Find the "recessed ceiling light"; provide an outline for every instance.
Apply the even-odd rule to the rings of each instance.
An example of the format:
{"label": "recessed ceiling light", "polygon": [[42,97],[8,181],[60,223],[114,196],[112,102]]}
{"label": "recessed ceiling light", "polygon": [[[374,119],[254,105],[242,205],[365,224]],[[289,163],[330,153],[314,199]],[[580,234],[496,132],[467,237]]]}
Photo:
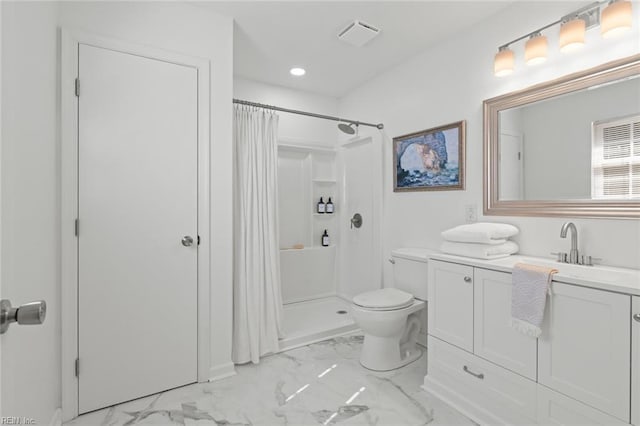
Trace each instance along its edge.
{"label": "recessed ceiling light", "polygon": [[302,76],[306,74],[306,70],[302,68],[298,67],[295,67],[290,70],[290,73],[295,76]]}

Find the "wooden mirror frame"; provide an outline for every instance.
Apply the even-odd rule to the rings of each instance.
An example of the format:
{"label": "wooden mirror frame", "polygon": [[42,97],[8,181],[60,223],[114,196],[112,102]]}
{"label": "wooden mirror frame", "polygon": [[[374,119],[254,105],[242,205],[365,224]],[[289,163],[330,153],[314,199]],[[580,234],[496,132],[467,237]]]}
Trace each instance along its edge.
{"label": "wooden mirror frame", "polygon": [[512,216],[544,216],[610,218],[640,218],[640,200],[611,200],[499,200],[498,157],[498,117],[500,111],[536,102],[612,81],[640,74],[640,54],[638,54],[565,76],[560,78],[486,100],[483,103],[483,209],[484,215]]}

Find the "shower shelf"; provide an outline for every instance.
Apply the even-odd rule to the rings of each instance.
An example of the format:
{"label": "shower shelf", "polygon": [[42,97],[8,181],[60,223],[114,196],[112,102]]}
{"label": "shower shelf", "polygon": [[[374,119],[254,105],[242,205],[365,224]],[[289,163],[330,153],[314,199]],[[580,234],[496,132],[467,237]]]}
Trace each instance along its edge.
{"label": "shower shelf", "polygon": [[325,214],[314,213],[313,216],[320,217],[335,217],[336,215],[335,213]]}
{"label": "shower shelf", "polygon": [[280,248],[280,251],[302,251],[317,250],[330,248],[334,248],[336,247],[335,243],[330,245],[326,247],[322,246],[315,246],[305,247],[301,249],[287,248]]}
{"label": "shower shelf", "polygon": [[314,179],[312,180],[314,183],[321,184],[336,184],[337,182],[336,180],[330,179]]}

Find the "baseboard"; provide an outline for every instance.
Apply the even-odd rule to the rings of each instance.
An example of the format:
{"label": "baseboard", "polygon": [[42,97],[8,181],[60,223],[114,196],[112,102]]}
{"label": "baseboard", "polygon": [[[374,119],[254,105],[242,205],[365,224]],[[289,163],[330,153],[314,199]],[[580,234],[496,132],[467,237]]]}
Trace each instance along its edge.
{"label": "baseboard", "polygon": [[49,426],[61,426],[62,424],[62,410],[61,408],[57,408],[54,412],[51,419],[49,423]]}
{"label": "baseboard", "polygon": [[235,365],[231,362],[223,364],[217,366],[211,367],[209,373],[209,382],[214,381],[229,377],[230,377],[236,374]]}

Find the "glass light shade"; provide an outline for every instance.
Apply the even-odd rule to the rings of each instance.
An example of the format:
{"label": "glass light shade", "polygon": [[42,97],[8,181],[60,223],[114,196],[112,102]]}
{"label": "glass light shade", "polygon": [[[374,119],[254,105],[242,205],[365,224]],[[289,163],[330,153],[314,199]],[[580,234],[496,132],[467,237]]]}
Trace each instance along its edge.
{"label": "glass light shade", "polygon": [[525,47],[525,61],[527,65],[532,65],[539,64],[543,62],[547,59],[547,50],[548,44],[547,37],[539,34],[533,36],[526,42]]}
{"label": "glass light shade", "polygon": [[560,30],[559,41],[560,51],[566,53],[577,49],[581,47],[585,44],[585,36],[586,24],[584,20],[580,19],[573,19],[562,24]]}
{"label": "glass light shade", "polygon": [[604,38],[613,37],[632,28],[632,3],[628,1],[617,1],[612,3],[611,3],[602,11],[601,20],[601,33]]}
{"label": "glass light shade", "polygon": [[507,48],[498,50],[500,51],[495,55],[494,64],[494,74],[499,77],[508,75],[512,73],[514,69],[514,60],[515,56],[513,51]]}

